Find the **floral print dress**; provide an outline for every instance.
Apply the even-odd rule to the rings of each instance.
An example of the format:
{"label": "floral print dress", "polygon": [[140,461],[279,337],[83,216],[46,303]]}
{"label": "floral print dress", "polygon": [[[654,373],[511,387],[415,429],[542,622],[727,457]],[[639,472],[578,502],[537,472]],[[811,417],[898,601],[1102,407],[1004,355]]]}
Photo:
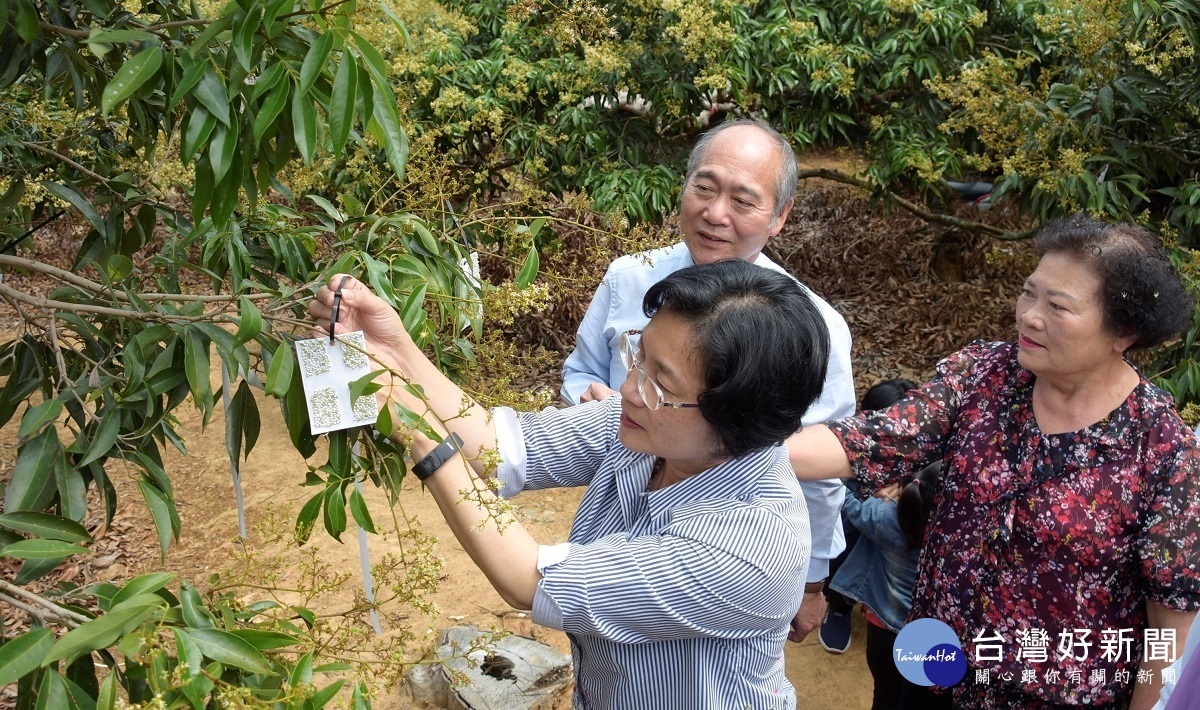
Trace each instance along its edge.
{"label": "floral print dress", "polygon": [[910,619],[932,617],[948,623],[960,636],[969,666],[965,679],[954,688],[955,707],[1125,706],[1136,684],[1145,639],[1156,653],[1162,645],[1146,631],[1145,601],[1184,611],[1200,609],[1200,443],[1175,411],[1170,396],[1143,378],[1124,403],[1099,423],[1073,433],[1044,435],[1034,421],[1031,396],[1035,376],[1018,365],[1015,344],[978,342],[939,362],[936,379],[889,409],[831,423],[831,428],[846,450],[858,479],[868,491],[909,476],[933,460],[945,461],[943,484],[922,551]]}

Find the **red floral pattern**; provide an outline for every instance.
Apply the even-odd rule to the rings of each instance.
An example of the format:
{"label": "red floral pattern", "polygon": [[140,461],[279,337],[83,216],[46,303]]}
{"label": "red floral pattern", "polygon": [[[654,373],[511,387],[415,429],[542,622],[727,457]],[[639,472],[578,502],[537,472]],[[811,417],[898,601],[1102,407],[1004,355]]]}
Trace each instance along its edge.
{"label": "red floral pattern", "polygon": [[[956,707],[995,707],[1023,695],[1022,708],[1127,703],[1136,682],[1145,622],[1145,600],[1183,611],[1200,608],[1200,443],[1175,411],[1170,396],[1143,378],[1125,402],[1102,421],[1077,432],[1044,436],[1034,421],[1030,397],[1035,376],[1019,366],[1012,343],[974,343],[938,364],[938,377],[890,409],[832,423],[864,487],[874,489],[904,478],[932,461],[945,460],[943,486],[922,553],[910,619],[929,617],[943,620],[959,633],[970,666],[966,677],[954,690]],[[1051,638],[1048,659],[1041,663],[1017,659],[1019,637],[1033,629],[1045,629]],[[1091,647],[1085,658],[1058,659],[1059,633],[1090,629]],[[1102,659],[1099,640],[1104,630],[1133,629],[1133,652]],[[975,637],[994,636],[997,629],[1005,642],[1001,661],[976,661]],[[990,684],[975,682],[980,668],[990,668]],[[1047,683],[1044,674],[1056,667],[1063,680]]]}

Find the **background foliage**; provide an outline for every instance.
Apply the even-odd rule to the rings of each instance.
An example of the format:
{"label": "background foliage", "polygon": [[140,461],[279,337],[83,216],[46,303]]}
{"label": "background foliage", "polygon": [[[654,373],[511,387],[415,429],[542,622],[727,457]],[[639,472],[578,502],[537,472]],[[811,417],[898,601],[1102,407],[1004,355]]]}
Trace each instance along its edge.
{"label": "background foliage", "polygon": [[[440,366],[486,400],[543,404],[546,396],[513,393],[512,348],[499,338],[506,318],[563,292],[588,293],[609,255],[671,237],[655,227],[675,208],[685,155],[700,130],[727,116],[761,115],[798,146],[850,146],[862,157],[856,171],[804,173],[850,183],[943,225],[1017,239],[1019,234],[946,216],[946,179],[985,178],[997,184],[993,197],[1035,222],[1081,209],[1157,229],[1188,279],[1200,283],[1200,63],[1200,9],[1190,0],[994,0],[818,0],[812,3],[649,0],[583,2],[238,0],[222,4],[151,0],[136,8],[108,0],[0,0],[0,266],[49,278],[58,289],[41,296],[0,283],[0,294],[21,317],[22,329],[0,347],[0,425],[17,426],[19,455],[4,487],[0,558],[21,561],[16,580],[0,584],[0,609],[29,615],[31,631],[0,644],[0,685],[17,682],[21,707],[113,707],[118,700],[198,707],[218,701],[320,708],[344,683],[313,684],[314,671],[346,671],[349,702],[367,705],[373,681],[392,682],[405,658],[383,650],[391,665],[323,659],[357,643],[316,623],[305,605],[244,602],[233,583],[199,587],[165,573],[109,585],[47,591],[37,580],[89,543],[88,510],[111,519],[117,504],[109,469],[117,462],[135,472],[164,551],[181,533],[164,447],[186,448],[172,412],[189,400],[207,419],[218,405],[208,372],[218,363],[229,378],[226,443],[233,461],[251,454],[262,419],[251,386],[277,397],[294,446],[313,461],[305,482],[314,490],[295,528],[298,543],[318,524],[337,539],[352,519],[368,531],[375,526],[354,484],[370,480],[395,497],[406,471],[400,449],[373,433],[335,434],[320,455],[308,428],[291,342],[305,330],[304,298],[332,272],[357,272],[394,305]],[[1200,366],[1193,357],[1200,315],[1184,340],[1157,353],[1151,369],[1182,403],[1200,403]],[[54,218],[77,221],[84,233],[67,269],[38,257],[37,228]],[[407,591],[437,583],[427,558],[398,561],[378,574],[407,576]],[[576,312],[552,311],[546,321],[567,332]],[[470,264],[473,250],[483,250],[487,283],[480,283]],[[405,592],[388,603],[421,605],[421,594]],[[537,283],[541,252],[550,268]]]}

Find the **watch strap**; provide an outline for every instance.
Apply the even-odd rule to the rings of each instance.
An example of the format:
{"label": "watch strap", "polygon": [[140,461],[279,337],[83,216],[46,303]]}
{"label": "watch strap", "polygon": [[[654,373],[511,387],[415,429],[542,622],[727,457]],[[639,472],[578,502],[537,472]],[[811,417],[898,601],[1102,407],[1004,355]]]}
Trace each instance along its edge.
{"label": "watch strap", "polygon": [[451,432],[435,449],[414,465],[413,471],[420,480],[424,481],[432,475],[456,453],[460,451],[463,441],[457,433]]}

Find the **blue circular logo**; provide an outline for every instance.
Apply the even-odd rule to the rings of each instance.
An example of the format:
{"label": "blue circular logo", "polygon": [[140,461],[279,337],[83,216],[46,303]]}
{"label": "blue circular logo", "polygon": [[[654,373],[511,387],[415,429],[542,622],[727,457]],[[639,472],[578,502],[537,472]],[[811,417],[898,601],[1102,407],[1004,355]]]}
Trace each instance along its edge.
{"label": "blue circular logo", "polygon": [[967,664],[958,637],[948,625],[936,619],[922,618],[908,623],[897,635],[893,648],[893,659],[899,672],[908,680],[916,685],[950,687],[961,681],[966,674]]}

